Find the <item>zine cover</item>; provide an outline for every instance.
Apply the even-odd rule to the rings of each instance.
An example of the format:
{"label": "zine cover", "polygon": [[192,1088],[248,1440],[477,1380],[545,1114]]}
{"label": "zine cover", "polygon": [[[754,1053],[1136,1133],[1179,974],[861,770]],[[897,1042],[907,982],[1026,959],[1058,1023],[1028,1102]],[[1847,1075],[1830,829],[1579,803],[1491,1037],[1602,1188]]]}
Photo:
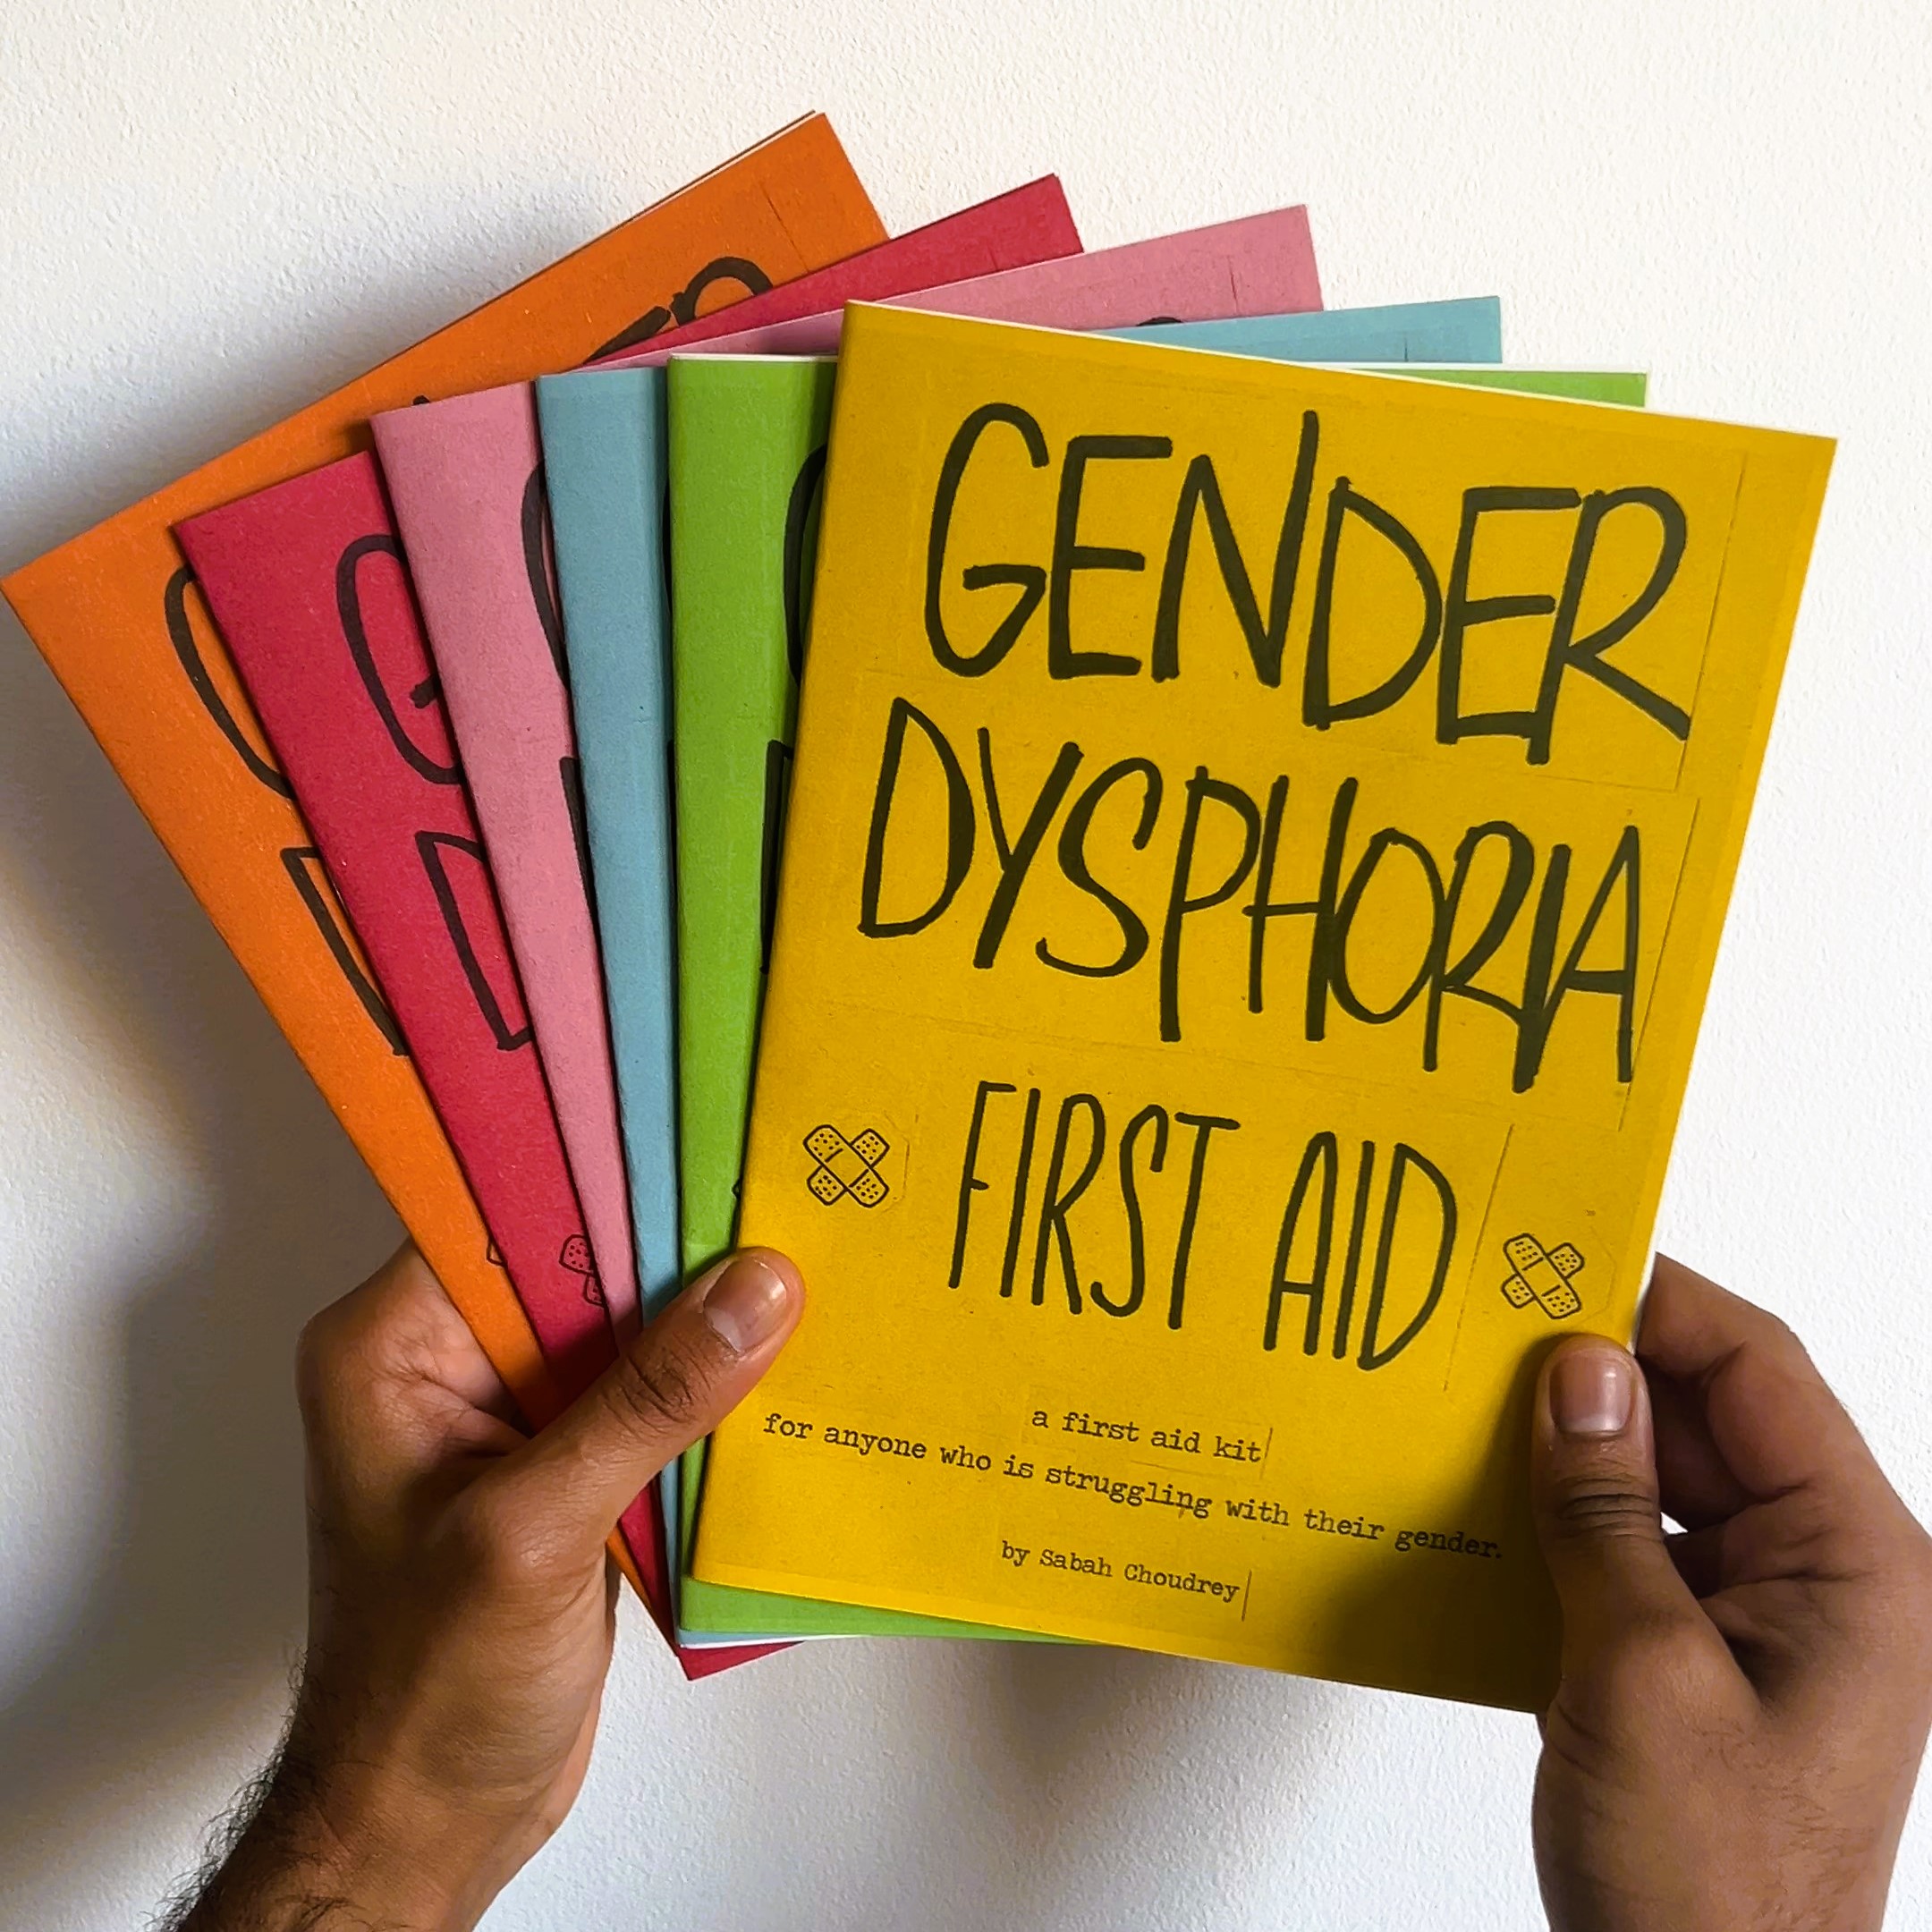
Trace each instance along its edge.
{"label": "zine cover", "polygon": [[[731,1244],[758,1027],[776,895],[799,670],[802,665],[835,366],[830,360],[698,355],[670,360],[681,802],[681,953],[687,968],[679,1088],[685,1116],[684,1201],[692,1269]],[[683,1567],[679,1593],[681,1629],[688,1640],[710,1634],[1005,1634],[974,1626],[706,1584],[688,1572],[702,1495],[703,1445],[684,1456],[676,1517]],[[1255,323],[1272,345],[1288,346],[1283,326],[1295,325],[1294,348],[1320,360],[1387,345],[1387,313],[1331,310]],[[1472,368],[1418,371],[1436,377],[1642,403],[1641,375]],[[1437,340],[1465,353],[1498,353],[1494,311],[1475,304],[1482,327],[1462,334],[1462,304],[1419,305],[1402,317],[1405,341]],[[1178,325],[1166,339],[1185,341],[1191,328],[1229,341],[1225,325]],[[658,380],[651,371],[626,370],[589,381]]]}
{"label": "zine cover", "polygon": [[1827,442],[1566,402],[858,307],[845,334],[740,1235],[795,1256],[812,1291],[806,1322],[757,1394],[715,1436],[694,1568],[699,1577],[1530,1708],[1554,1682],[1555,1616],[1530,1530],[1524,1473],[1527,1400],[1540,1345],[1569,1326],[1626,1332],[1827,470]]}

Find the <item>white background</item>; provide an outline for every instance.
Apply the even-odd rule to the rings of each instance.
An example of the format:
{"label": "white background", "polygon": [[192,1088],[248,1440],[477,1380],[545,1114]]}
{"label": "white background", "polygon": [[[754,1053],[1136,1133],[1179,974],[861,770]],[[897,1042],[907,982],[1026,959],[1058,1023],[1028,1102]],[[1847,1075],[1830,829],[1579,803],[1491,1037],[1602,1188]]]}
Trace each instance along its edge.
{"label": "white background", "polygon": [[[0,567],[11,567],[310,399],[813,105],[827,109],[894,231],[1057,169],[1090,246],[1306,199],[1331,306],[1499,292],[1512,359],[1650,369],[1656,406],[1834,433],[1842,448],[1677,1149],[1661,1241],[1794,1320],[1921,1513],[1932,1508],[1932,1276],[1923,1172],[1932,1144],[1928,834],[1932,831],[1932,410],[1927,403],[1932,30],[1911,4],[1377,4],[728,0],[474,5],[13,0],[0,9]],[[377,1191],[11,616],[0,624],[0,1922],[37,1932],[132,1926],[194,1859],[198,1831],[272,1743],[301,1624],[298,1449],[286,1365],[301,1319],[372,1267],[398,1233]],[[690,1690],[630,1614],[595,1765],[576,1815],[496,1910],[492,1927],[724,1928],[1496,1928],[1537,1922],[1526,1819],[1536,1737],[1530,1721],[1145,1657],[1003,1647],[824,1644]],[[1893,1923],[1932,1928],[1932,1830],[1908,1836]]]}

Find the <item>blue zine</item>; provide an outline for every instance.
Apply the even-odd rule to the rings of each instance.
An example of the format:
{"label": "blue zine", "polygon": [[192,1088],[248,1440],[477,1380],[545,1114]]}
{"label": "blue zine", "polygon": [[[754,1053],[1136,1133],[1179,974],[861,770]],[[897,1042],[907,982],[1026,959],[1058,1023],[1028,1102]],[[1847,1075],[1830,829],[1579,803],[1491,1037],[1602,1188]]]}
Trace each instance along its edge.
{"label": "blue zine", "polygon": [[1097,333],[1278,360],[1389,364],[1404,362],[1495,363],[1501,360],[1501,312],[1499,298],[1487,297],[1200,322],[1152,324]]}
{"label": "blue zine", "polygon": [[[587,369],[537,380],[536,394],[584,801],[585,826],[631,1199],[639,1278],[647,1313],[655,1312],[681,1285],[681,1256],[677,1185],[676,973],[668,668],[670,631],[665,552],[665,384],[662,369]],[[674,1462],[660,1479],[674,1620],[679,1612],[679,1464]]]}
{"label": "blue zine", "polygon": [[[665,415],[662,369],[584,370],[538,379],[536,387],[585,803],[588,837],[638,1244],[640,1278],[649,1303],[660,1302],[678,1283],[675,1049],[675,928],[669,760],[669,622],[665,549]],[[1490,297],[1103,331],[1286,361],[1498,364],[1502,354],[1500,301]],[[681,1500],[675,1464],[662,1480],[674,1601],[678,1602]],[[686,1630],[680,1620],[681,1643],[758,1643],[758,1634]]]}
{"label": "blue zine", "polygon": [[668,815],[667,612],[661,538],[664,501],[664,385],[659,370],[587,371],[537,382],[537,397],[584,800],[595,902],[629,1173],[638,1275],[647,1312],[653,1312],[680,1284],[675,1145],[675,920]]}

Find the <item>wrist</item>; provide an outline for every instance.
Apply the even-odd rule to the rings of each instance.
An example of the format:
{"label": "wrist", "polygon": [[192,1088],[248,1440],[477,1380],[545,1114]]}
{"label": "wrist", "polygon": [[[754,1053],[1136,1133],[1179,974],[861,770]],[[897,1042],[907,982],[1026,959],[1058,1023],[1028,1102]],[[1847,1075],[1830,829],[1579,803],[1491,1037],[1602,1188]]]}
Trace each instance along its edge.
{"label": "wrist", "polygon": [[[343,1931],[361,1932],[365,1918],[371,1932],[470,1932],[501,1885],[494,1868],[502,1847],[496,1835],[410,1783],[389,1766],[285,1756],[271,1801],[282,1810],[284,1838],[299,1846],[343,1900]],[[333,1923],[323,1919],[315,1932]]]}
{"label": "wrist", "polygon": [[478,1922],[497,1887],[486,1872],[487,1854],[455,1821],[367,1767],[319,1763],[292,1750],[285,1752],[266,1784],[260,1803],[181,1932],[468,1932]]}

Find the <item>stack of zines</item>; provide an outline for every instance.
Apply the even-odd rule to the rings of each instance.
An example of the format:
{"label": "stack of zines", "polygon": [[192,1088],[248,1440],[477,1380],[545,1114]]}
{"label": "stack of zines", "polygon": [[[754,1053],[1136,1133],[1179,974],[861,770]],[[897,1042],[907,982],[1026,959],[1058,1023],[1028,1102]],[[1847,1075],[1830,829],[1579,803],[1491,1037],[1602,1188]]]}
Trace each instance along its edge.
{"label": "stack of zines", "polygon": [[589,1382],[640,1319],[734,1241],[789,1252],[809,1284],[805,1323],[750,1404],[623,1520],[620,1557],[692,1677],[797,1640],[857,1634],[1100,1640],[1504,1704],[1538,1704],[1554,1673],[1554,1618],[1526,1518],[1523,1415],[1539,1345],[1570,1327],[1627,1332],[1830,454],[1818,440],[1648,415],[1640,373],[1504,367],[1496,299],[1323,310],[1306,215],[1297,208],[1087,254],[1051,177],[889,241],[826,123],[804,120],[390,362],[18,572],[5,591],[536,1427]]}

